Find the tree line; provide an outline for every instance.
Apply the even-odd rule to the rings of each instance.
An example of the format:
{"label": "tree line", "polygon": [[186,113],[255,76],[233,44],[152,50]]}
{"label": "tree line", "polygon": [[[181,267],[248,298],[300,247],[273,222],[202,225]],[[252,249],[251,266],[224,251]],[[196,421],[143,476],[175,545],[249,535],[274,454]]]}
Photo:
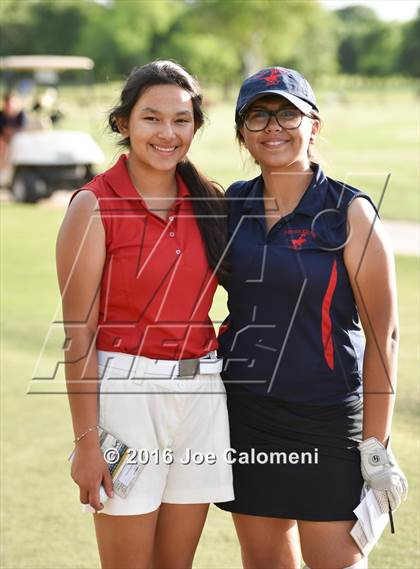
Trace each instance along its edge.
{"label": "tree line", "polygon": [[341,73],[381,77],[392,75],[420,77],[420,8],[415,19],[405,23],[381,21],[373,10],[365,6],[344,7],[333,12],[326,9],[316,0],[309,2],[280,0],[1,0],[0,5],[0,55],[38,54],[81,55],[92,57],[96,65],[95,73],[98,80],[119,79],[133,67],[156,58],[170,58],[178,61],[203,80],[228,86],[260,66],[279,65],[298,68],[311,80],[321,75]]}

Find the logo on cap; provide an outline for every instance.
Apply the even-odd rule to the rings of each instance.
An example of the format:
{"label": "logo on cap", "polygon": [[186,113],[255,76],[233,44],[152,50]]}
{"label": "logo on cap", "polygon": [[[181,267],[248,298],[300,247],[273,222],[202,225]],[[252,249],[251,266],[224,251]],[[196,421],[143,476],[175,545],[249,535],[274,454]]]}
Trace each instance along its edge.
{"label": "logo on cap", "polygon": [[[255,78],[266,82],[267,85],[273,85],[277,84],[280,80],[280,75],[285,72],[285,70],[277,68],[271,68],[273,69],[264,70],[258,74],[257,74]],[[266,74],[269,73],[269,75]]]}

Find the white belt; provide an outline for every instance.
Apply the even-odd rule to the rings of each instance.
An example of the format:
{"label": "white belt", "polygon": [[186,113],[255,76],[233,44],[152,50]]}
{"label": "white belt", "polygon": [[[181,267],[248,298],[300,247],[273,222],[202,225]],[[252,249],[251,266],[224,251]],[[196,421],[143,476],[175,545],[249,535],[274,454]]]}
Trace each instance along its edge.
{"label": "white belt", "polygon": [[222,372],[223,360],[219,358],[214,350],[205,356],[195,359],[171,360],[158,360],[152,359],[142,356],[138,356],[117,352],[101,351],[97,351],[98,364],[111,367],[117,369],[126,373],[126,377],[148,378],[171,378],[192,379],[198,374],[215,374]]}

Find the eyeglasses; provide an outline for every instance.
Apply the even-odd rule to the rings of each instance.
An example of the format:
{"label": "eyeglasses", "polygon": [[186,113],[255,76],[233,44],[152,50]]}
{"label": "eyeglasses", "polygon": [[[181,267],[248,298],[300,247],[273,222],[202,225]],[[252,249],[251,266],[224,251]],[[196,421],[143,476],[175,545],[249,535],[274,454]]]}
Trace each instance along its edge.
{"label": "eyeglasses", "polygon": [[244,116],[244,123],[247,129],[252,132],[258,132],[266,129],[270,122],[272,117],[274,117],[278,125],[282,128],[289,130],[298,128],[301,124],[304,116],[309,116],[296,109],[281,109],[277,111],[272,111],[257,109],[251,110]]}

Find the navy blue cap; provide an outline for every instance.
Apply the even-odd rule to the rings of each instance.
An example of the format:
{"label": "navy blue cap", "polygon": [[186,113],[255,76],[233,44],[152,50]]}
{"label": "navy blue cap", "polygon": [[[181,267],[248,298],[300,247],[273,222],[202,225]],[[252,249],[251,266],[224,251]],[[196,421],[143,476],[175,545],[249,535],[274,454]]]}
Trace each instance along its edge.
{"label": "navy blue cap", "polygon": [[240,89],[236,107],[236,121],[255,100],[264,95],[278,95],[282,96],[288,100],[302,112],[307,113],[314,109],[318,111],[317,105],[314,93],[308,82],[301,74],[294,70],[281,67],[271,67],[262,70],[246,79],[243,83]]}

